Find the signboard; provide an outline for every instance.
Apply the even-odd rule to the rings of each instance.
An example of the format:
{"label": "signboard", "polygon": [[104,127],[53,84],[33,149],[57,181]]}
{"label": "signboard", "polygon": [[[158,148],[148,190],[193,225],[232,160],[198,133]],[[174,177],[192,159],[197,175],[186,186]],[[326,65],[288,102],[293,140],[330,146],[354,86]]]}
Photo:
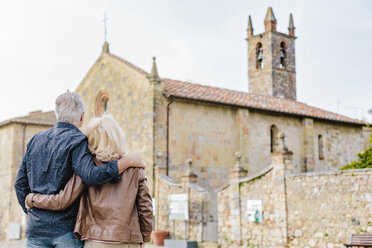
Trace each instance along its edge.
{"label": "signboard", "polygon": [[189,216],[188,211],[188,199],[187,194],[171,194],[168,196],[169,202],[169,219],[172,220],[188,220]]}
{"label": "signboard", "polygon": [[263,221],[262,212],[262,200],[248,200],[247,203],[247,217],[249,222],[261,222]]}
{"label": "signboard", "polygon": [[152,198],[153,213],[153,216],[156,216],[156,199],[154,198]]}
{"label": "signboard", "polygon": [[20,224],[18,223],[12,222],[14,223],[9,223],[8,228],[8,239],[14,239],[12,240],[16,239],[20,239],[21,237],[21,231]]}

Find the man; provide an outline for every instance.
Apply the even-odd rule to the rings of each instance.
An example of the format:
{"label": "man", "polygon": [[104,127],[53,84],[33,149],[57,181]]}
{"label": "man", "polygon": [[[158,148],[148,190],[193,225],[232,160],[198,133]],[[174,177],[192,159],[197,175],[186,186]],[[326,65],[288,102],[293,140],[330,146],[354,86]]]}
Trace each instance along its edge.
{"label": "man", "polygon": [[83,101],[78,94],[67,92],[56,98],[55,107],[55,111],[58,123],[54,127],[39,133],[34,136],[27,145],[27,149],[21,164],[15,183],[15,188],[18,200],[23,209],[29,216],[27,228],[27,247],[54,247],[59,248],[82,247],[84,244],[73,236],[73,231],[76,217],[78,210],[79,200],[75,201],[70,207],[63,211],[52,211],[35,208],[27,210],[25,204],[25,199],[28,193],[32,192],[46,194],[54,194],[59,192],[63,188],[74,173],[78,174],[85,184],[89,186],[93,186],[103,184],[110,181],[117,182],[120,178],[119,174],[124,171],[125,165],[122,160],[111,162],[101,166],[95,166],[94,160],[88,149],[87,137],[78,129],[82,126],[85,108]]}

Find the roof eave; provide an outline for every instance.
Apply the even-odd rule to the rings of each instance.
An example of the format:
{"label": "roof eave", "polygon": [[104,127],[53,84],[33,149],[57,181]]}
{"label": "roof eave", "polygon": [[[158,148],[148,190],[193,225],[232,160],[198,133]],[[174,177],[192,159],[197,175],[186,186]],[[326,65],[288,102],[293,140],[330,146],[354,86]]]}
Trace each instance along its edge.
{"label": "roof eave", "polygon": [[362,123],[344,121],[340,120],[330,119],[313,116],[300,114],[286,112],[270,110],[266,109],[247,106],[242,105],[225,103],[200,99],[191,98],[182,96],[180,96],[169,94],[164,93],[163,95],[167,98],[170,98],[184,100],[199,102],[232,107],[239,108],[243,108],[256,111],[260,111],[268,113],[277,114],[282,114],[282,115],[306,118],[306,117],[314,119],[326,121],[331,122],[347,124],[348,125],[365,126],[368,124],[360,122]]}
{"label": "roof eave", "polygon": [[17,124],[34,125],[50,127],[54,126],[54,124],[48,123],[37,122],[33,122],[17,120],[8,120],[4,121],[0,123],[0,127],[1,127],[12,124]]}

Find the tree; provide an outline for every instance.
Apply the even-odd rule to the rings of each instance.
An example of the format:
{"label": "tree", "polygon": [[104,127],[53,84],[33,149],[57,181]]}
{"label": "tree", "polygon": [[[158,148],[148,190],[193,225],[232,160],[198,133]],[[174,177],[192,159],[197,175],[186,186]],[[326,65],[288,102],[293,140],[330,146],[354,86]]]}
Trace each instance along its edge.
{"label": "tree", "polygon": [[358,169],[368,168],[372,168],[372,147],[371,147],[367,149],[362,153],[359,153],[358,156],[358,161],[354,161],[349,164],[342,167],[341,170]]}

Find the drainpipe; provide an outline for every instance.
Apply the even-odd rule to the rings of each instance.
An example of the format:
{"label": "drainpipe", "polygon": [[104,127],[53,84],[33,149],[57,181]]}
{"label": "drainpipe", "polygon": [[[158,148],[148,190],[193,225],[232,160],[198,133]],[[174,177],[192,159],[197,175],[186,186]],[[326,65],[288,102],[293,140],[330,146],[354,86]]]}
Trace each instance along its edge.
{"label": "drainpipe", "polygon": [[174,101],[173,97],[172,99],[171,97],[170,100],[167,105],[167,124],[166,141],[166,174],[168,177],[169,173],[169,125],[170,119],[169,121],[170,111],[170,106]]}

